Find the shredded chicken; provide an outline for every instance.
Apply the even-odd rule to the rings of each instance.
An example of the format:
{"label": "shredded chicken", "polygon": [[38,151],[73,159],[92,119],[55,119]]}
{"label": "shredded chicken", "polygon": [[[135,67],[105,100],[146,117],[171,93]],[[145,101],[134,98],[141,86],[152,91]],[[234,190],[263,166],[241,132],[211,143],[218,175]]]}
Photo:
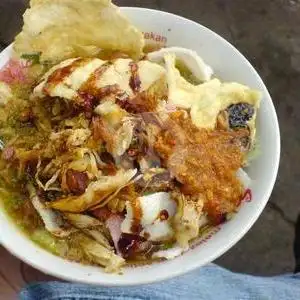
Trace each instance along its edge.
{"label": "shredded chicken", "polygon": [[67,224],[59,213],[51,209],[46,207],[45,203],[43,203],[41,199],[37,196],[36,192],[33,186],[29,185],[27,185],[30,194],[30,198],[33,205],[42,219],[45,225],[45,228],[51,233],[56,236],[60,237],[64,237],[69,236],[73,231],[74,233],[74,229]]}
{"label": "shredded chicken", "polygon": [[99,180],[90,183],[83,195],[79,196],[71,196],[59,199],[49,204],[49,206],[53,208],[61,211],[72,212],[81,212],[96,206],[121,187],[126,185],[136,174],[136,170],[130,170],[125,172],[120,170],[115,176],[102,176]]}

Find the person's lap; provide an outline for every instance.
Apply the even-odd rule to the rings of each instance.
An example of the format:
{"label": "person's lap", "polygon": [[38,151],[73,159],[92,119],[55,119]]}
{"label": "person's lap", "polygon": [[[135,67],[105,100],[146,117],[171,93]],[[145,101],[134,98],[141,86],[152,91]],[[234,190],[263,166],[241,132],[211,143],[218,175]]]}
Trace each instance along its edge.
{"label": "person's lap", "polygon": [[300,295],[300,274],[289,274],[280,276],[268,277],[259,277],[234,273],[212,264],[180,277],[159,283],[148,285],[134,287],[120,288],[97,287],[85,285],[54,282],[30,285],[20,293],[20,300],[62,300],[79,299],[90,300],[117,299],[119,300],[140,299],[203,299],[207,300],[211,299],[215,300],[256,299],[273,299],[271,300],[299,299]]}

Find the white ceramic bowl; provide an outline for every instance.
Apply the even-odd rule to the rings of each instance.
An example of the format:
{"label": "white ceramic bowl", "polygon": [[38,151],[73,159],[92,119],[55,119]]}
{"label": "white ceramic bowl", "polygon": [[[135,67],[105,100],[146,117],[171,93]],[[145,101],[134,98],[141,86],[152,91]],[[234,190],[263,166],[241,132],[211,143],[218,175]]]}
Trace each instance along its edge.
{"label": "white ceramic bowl", "polygon": [[[215,33],[208,29],[194,22],[178,16],[164,12],[140,8],[122,8],[122,10],[137,27],[147,33],[146,38],[162,42],[166,42],[168,46],[180,46],[196,50],[206,62],[213,67],[216,75],[224,81],[236,81],[262,91],[263,98],[258,115],[258,134],[260,142],[261,154],[248,168],[248,172],[253,181],[252,187],[253,197],[252,202],[244,204],[234,219],[223,225],[220,230],[207,240],[181,256],[173,260],[134,268],[126,268],[123,275],[107,274],[100,268],[73,263],[55,256],[40,248],[19,232],[7,215],[0,211],[0,236],[2,244],[15,255],[25,262],[46,273],[68,280],[93,284],[110,286],[143,284],[159,281],[182,274],[202,266],[212,261],[224,253],[240,240],[258,218],[266,204],[269,198],[277,176],[280,154],[280,136],[278,123],[275,110],[269,94],[263,82],[255,70],[242,54],[226,41]],[[0,54],[0,67],[8,60],[11,52],[11,46]]]}

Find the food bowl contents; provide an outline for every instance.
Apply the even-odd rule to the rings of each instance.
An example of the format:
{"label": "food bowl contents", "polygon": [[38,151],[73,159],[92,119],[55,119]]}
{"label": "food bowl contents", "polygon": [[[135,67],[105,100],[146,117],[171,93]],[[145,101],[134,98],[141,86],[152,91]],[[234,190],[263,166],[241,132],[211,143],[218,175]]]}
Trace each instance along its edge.
{"label": "food bowl contents", "polygon": [[256,148],[256,116],[260,101],[260,93],[238,83],[220,81],[209,66],[193,50],[176,47],[166,48],[143,55],[144,42],[142,33],[129,22],[110,1],[72,1],[32,1],[24,17],[25,26],[14,44],[16,56],[0,72],[0,135],[1,139],[0,182],[1,201],[14,222],[36,243],[55,254],[72,261],[104,267],[107,272],[119,272],[125,264],[147,263],[163,259],[171,259],[187,251],[192,243],[212,228],[229,220],[238,210],[243,200],[251,197],[251,180],[243,168],[249,163],[248,157]]}

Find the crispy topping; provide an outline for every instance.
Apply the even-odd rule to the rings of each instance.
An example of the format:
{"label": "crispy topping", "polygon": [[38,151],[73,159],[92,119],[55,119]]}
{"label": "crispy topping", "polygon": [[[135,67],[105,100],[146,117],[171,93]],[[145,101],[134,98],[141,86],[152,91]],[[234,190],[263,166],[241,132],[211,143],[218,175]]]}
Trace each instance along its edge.
{"label": "crispy topping", "polygon": [[29,126],[32,126],[34,123],[35,116],[31,108],[27,108],[25,109],[20,113],[20,117],[19,118],[20,122]]}
{"label": "crispy topping", "polygon": [[[152,192],[150,193],[157,192],[167,192],[171,190],[174,184],[173,185],[173,180],[170,175],[169,171],[165,170],[160,173],[155,174],[151,174],[151,169],[148,170],[150,171],[144,173],[145,175],[140,180],[136,182],[137,187],[143,192],[147,193],[148,192]],[[149,173],[149,178],[147,178]],[[156,169],[155,167],[154,170]]]}
{"label": "crispy topping", "polygon": [[217,120],[216,128],[220,130],[227,130],[229,129],[229,125],[228,114],[226,111],[223,111],[218,115]]}
{"label": "crispy topping", "polygon": [[141,81],[139,77],[138,70],[138,64],[134,62],[133,61],[130,65],[131,75],[129,84],[134,93],[138,93],[140,91],[141,87]]}
{"label": "crispy topping", "polygon": [[72,169],[68,169],[66,173],[66,181],[69,191],[73,193],[73,194],[80,195],[84,193],[86,188],[87,188],[89,179],[88,180],[88,175],[84,172],[79,172]]}
{"label": "crispy topping", "polygon": [[98,117],[93,117],[92,122],[92,131],[93,139],[97,141],[101,139],[102,139],[103,136],[102,129],[103,131],[102,127],[103,127],[101,118],[97,116]]}
{"label": "crispy topping", "polygon": [[25,162],[25,169],[24,167],[25,174],[26,174],[28,178],[34,178],[36,173],[37,167],[37,160],[31,159],[33,160],[29,160]]}
{"label": "crispy topping", "polygon": [[105,142],[106,144],[106,148],[109,153],[113,153],[113,150],[115,142],[116,136],[116,132],[106,121],[99,117],[94,117],[92,123],[93,131],[92,129],[93,134],[93,138],[96,142],[100,140]]}
{"label": "crispy topping", "polygon": [[82,107],[86,117],[90,119],[92,116],[94,108],[96,105],[96,101],[95,97],[89,94],[90,93],[83,92],[79,92],[79,95],[82,100],[84,100],[79,104],[81,104],[80,106]]}
{"label": "crispy topping", "polygon": [[158,100],[159,100],[156,96],[147,94],[146,92],[141,92],[143,93],[138,94],[134,97],[130,99],[130,98],[120,101],[121,100],[117,100],[117,104],[119,105],[128,112],[138,114],[136,113],[154,112],[156,109],[158,104]]}
{"label": "crispy topping", "polygon": [[112,215],[113,214],[107,207],[103,207],[92,211],[91,214],[101,221],[104,222],[109,219]]}
{"label": "crispy topping", "polygon": [[5,161],[10,161],[14,158],[15,154],[15,150],[14,147],[8,147],[4,149],[2,153],[2,159],[7,160]]}

